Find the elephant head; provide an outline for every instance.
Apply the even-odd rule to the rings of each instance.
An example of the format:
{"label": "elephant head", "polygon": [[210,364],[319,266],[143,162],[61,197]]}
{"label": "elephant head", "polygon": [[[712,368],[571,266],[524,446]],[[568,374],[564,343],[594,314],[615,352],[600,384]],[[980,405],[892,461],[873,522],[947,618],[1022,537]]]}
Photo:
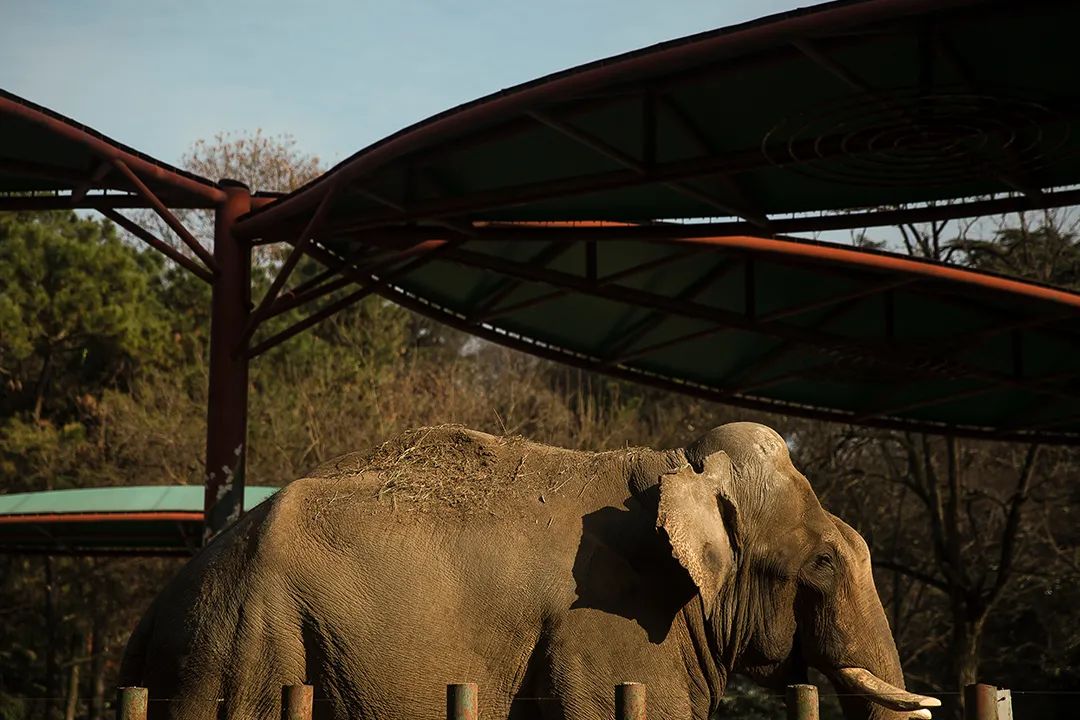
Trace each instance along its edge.
{"label": "elephant head", "polygon": [[725,657],[717,658],[728,670],[744,674],[761,684],[776,688],[791,681],[792,674],[812,665],[828,677],[841,695],[846,717],[879,720],[929,716],[938,700],[906,692],[896,647],[873,581],[868,547],[856,531],[822,508],[807,479],[792,465],[785,442],[775,431],[756,423],[733,423],[713,429],[685,450],[686,467],[661,477],[657,525],[667,533],[675,557],[686,570],[699,590],[708,628]]}

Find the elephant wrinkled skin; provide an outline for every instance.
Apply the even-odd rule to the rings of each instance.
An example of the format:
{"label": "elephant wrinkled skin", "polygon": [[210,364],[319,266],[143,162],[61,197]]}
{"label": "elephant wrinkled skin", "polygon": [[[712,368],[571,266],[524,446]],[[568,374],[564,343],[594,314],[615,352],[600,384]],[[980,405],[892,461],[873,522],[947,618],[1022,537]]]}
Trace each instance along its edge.
{"label": "elephant wrinkled skin", "polygon": [[855,531],[822,509],[807,480],[792,466],[784,440],[768,427],[734,422],[712,430],[685,449],[580,453],[445,425],[398,435],[370,453],[344,456],[287,486],[213,541],[164,589],[132,634],[121,669],[122,683],[150,688],[152,716],[182,718],[278,718],[281,685],[305,682],[315,685],[317,718],[441,718],[447,683],[478,681],[482,717],[597,719],[613,715],[612,686],[628,680],[647,684],[649,716],[704,719],[716,710],[730,673],[742,673],[767,687],[780,688],[813,665],[843,692],[847,718],[926,718],[935,700],[905,692],[897,653],[872,579],[868,548]]}

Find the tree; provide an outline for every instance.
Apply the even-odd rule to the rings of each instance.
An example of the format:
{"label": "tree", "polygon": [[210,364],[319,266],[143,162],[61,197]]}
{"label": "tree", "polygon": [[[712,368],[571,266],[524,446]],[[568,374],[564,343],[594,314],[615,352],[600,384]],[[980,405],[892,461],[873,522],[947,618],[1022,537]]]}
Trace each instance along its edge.
{"label": "tree", "polygon": [[[811,478],[827,478],[818,493],[842,516],[850,517],[871,543],[881,590],[908,675],[944,692],[957,692],[966,684],[986,677],[1018,687],[1039,688],[1051,677],[1070,678],[1066,658],[1080,656],[1080,639],[1073,629],[1077,605],[1068,606],[1062,597],[1080,598],[1072,589],[1080,578],[1075,560],[1080,554],[1069,511],[1078,498],[1070,490],[1066,479],[1080,467],[1080,457],[1072,450],[1027,445],[961,441],[955,438],[817,425],[803,436]],[[900,227],[900,243],[909,254],[1074,288],[1080,278],[1080,248],[1070,214],[1047,212],[1036,217],[1000,218],[993,222],[943,223]],[[863,235],[857,244],[882,246]],[[1033,607],[1052,608],[1056,613],[1033,613]],[[1019,647],[1024,648],[1023,661],[1013,660]],[[950,668],[945,680],[940,668]]]}
{"label": "tree", "polygon": [[35,421],[50,417],[69,417],[80,394],[102,387],[127,382],[138,363],[163,358],[167,329],[151,282],[162,263],[156,255],[137,251],[120,241],[112,225],[78,218],[72,213],[49,213],[36,215],[0,215],[0,319],[5,330],[0,336],[0,370],[7,390],[2,401],[2,416],[27,415]]}

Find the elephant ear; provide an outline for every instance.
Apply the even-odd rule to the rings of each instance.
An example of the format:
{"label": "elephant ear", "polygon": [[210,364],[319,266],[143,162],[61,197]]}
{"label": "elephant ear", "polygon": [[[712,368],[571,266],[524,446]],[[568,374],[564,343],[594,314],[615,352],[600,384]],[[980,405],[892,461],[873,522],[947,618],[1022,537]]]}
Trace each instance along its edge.
{"label": "elephant ear", "polygon": [[721,451],[705,457],[702,473],[698,473],[689,465],[660,478],[660,496],[657,525],[667,533],[674,556],[687,571],[700,591],[706,614],[710,613],[720,591],[734,572],[735,564],[731,533],[722,508],[734,509],[731,502],[732,463],[727,454]]}

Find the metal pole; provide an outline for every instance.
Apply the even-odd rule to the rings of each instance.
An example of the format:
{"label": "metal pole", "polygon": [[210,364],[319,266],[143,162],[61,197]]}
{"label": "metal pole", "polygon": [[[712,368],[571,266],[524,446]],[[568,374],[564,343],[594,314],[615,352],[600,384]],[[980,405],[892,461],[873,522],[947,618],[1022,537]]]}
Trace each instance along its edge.
{"label": "metal pole", "polygon": [[478,720],[478,688],[476,683],[458,683],[447,685],[447,720]]}
{"label": "metal pole", "polygon": [[148,696],[148,689],[140,687],[122,687],[117,689],[117,720],[146,720],[147,716]]}
{"label": "metal pole", "polygon": [[282,687],[282,711],[281,716],[282,720],[311,720],[313,705],[313,686],[304,684],[288,685]]}
{"label": "metal pole", "polygon": [[998,692],[996,687],[992,685],[979,683],[965,686],[964,691],[964,714],[965,720],[998,720],[997,705]]}
{"label": "metal pole", "polygon": [[251,264],[251,245],[232,236],[232,229],[237,218],[251,209],[250,190],[240,182],[223,180],[218,183],[227,196],[215,212],[214,260],[218,268],[212,289],[210,354],[207,423],[204,543],[241,516],[243,503],[247,421],[248,361],[246,347],[238,348],[237,343],[248,320],[251,298],[250,280]]}
{"label": "metal pole", "polygon": [[625,682],[615,686],[615,720],[646,720],[646,687],[643,683]]}
{"label": "metal pole", "polygon": [[819,700],[817,686],[808,684],[787,685],[786,699],[787,716],[788,720],[819,720]]}

